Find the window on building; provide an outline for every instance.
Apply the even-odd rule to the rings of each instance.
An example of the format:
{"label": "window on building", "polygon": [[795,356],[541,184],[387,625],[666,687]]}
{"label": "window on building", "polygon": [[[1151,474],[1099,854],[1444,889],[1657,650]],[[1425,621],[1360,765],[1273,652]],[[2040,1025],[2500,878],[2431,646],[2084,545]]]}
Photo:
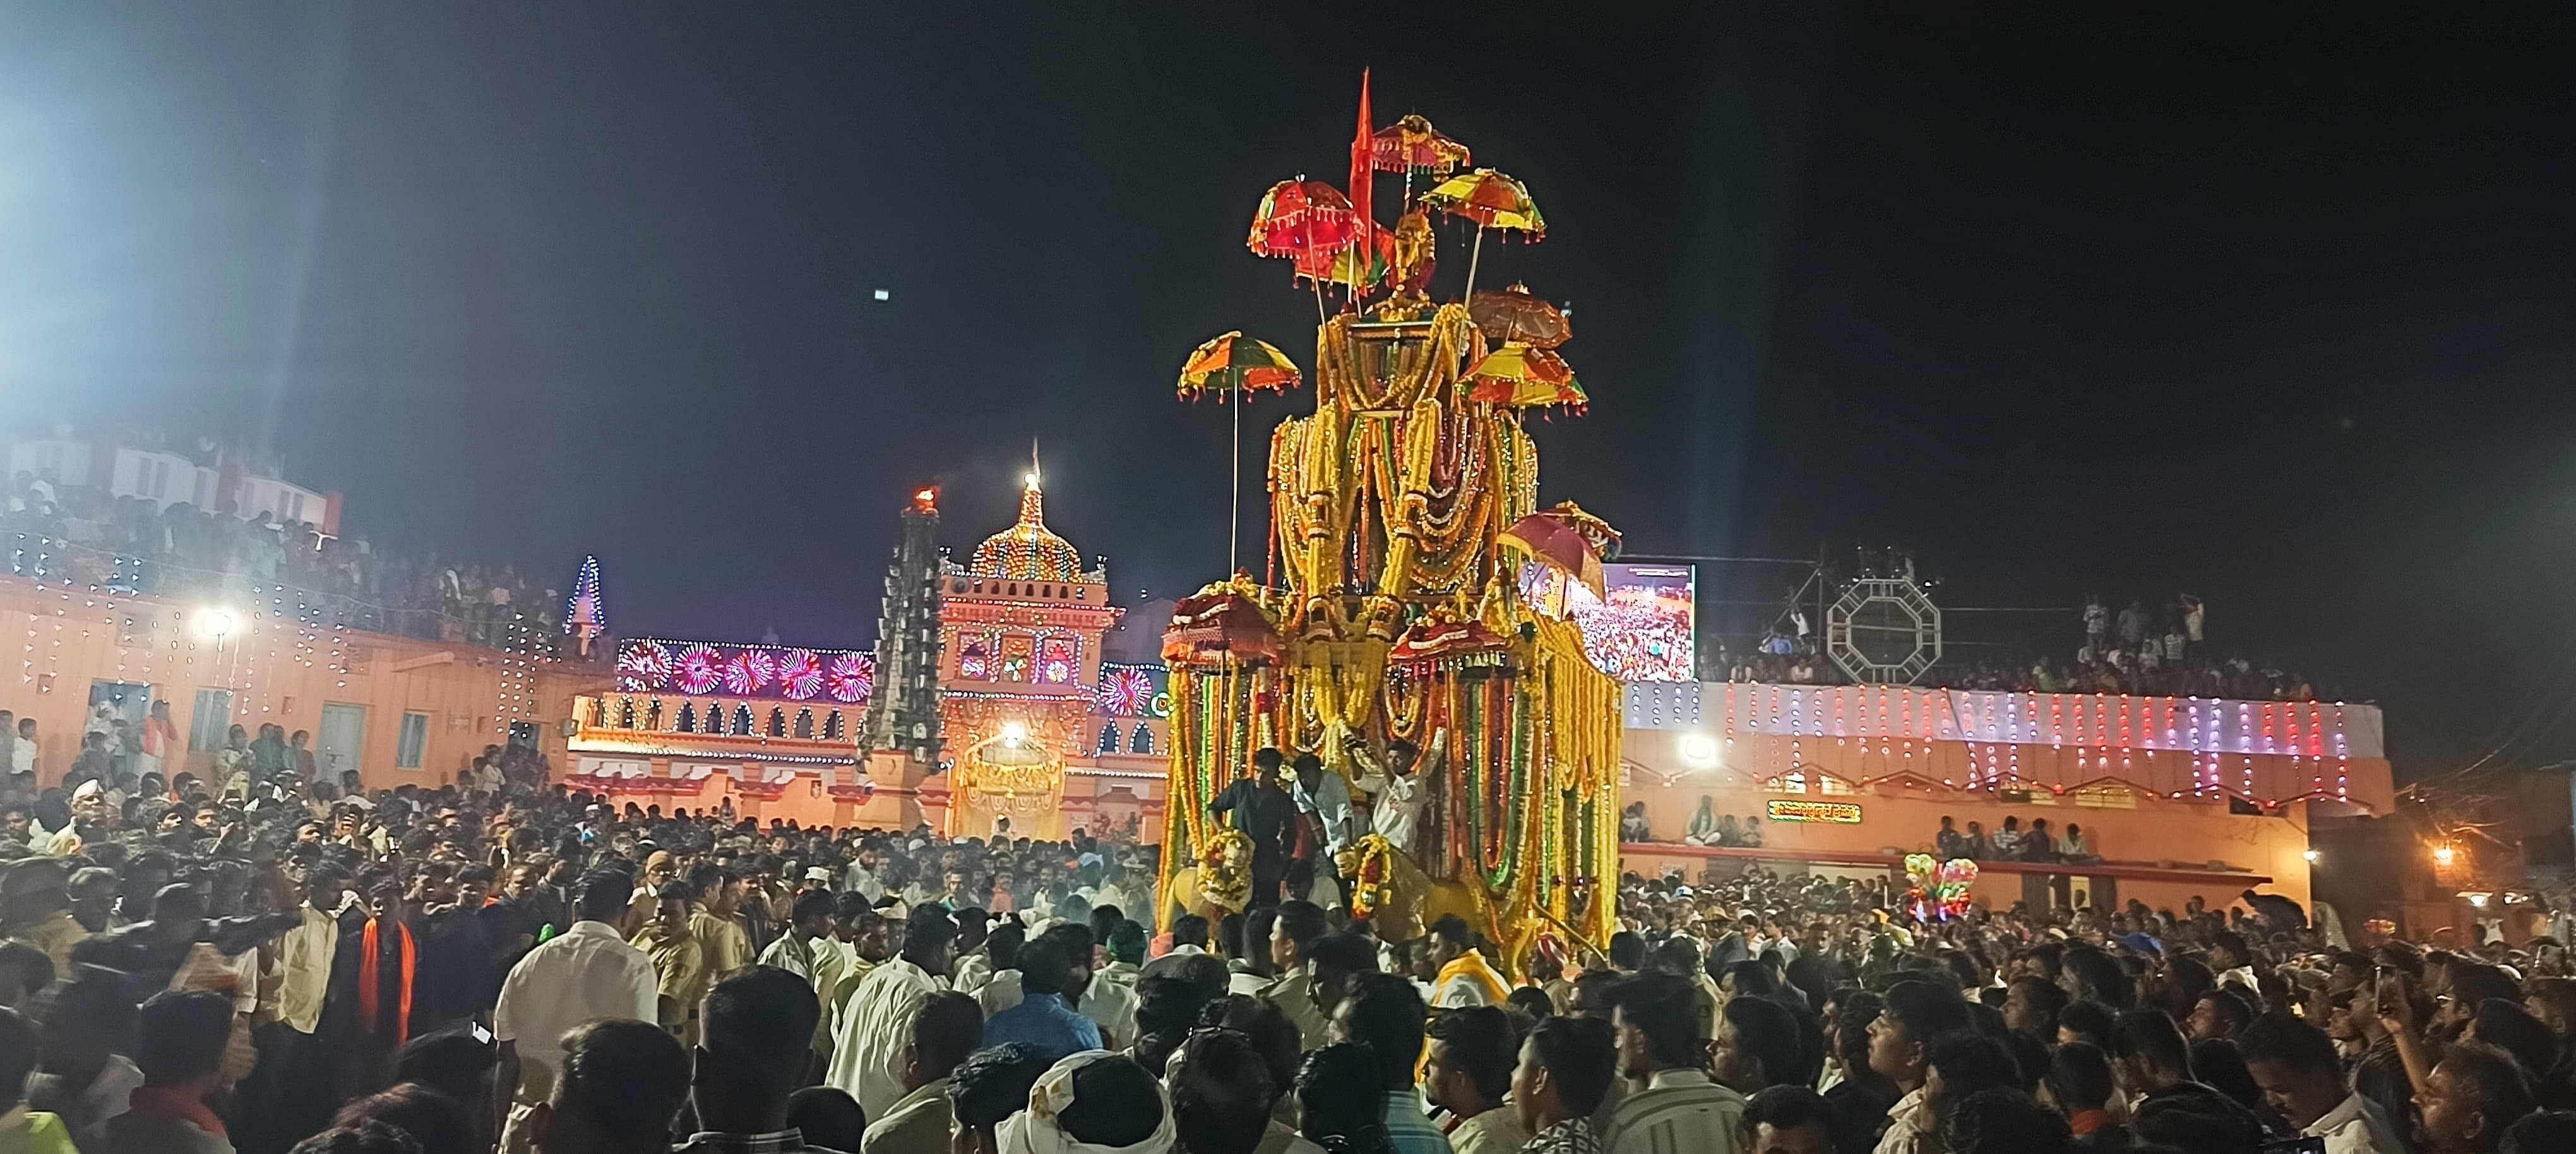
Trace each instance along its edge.
{"label": "window on building", "polygon": [[799,739],[812,739],[814,735],[814,716],[810,708],[801,710],[794,720],[793,735]]}
{"label": "window on building", "polygon": [[731,731],[736,736],[751,736],[753,731],[753,716],[747,704],[738,704],[734,716]]}
{"label": "window on building", "polygon": [[1117,724],[1105,724],[1099,735],[1095,751],[1096,756],[1118,753],[1121,743],[1121,736]]}
{"label": "window on building", "polygon": [[1148,726],[1141,723],[1135,728],[1129,749],[1131,753],[1141,755],[1152,755],[1155,751],[1152,733]]}
{"label": "window on building", "polygon": [[679,711],[677,726],[679,733],[696,733],[696,711],[694,703],[684,703]]}
{"label": "window on building", "polygon": [[1076,669],[1075,652],[1070,640],[1061,637],[1048,639],[1043,645],[1038,663],[1039,681],[1050,684],[1066,684],[1072,680]]}
{"label": "window on building", "polygon": [[430,715],[424,712],[405,712],[401,718],[395,764],[396,768],[417,770],[422,767]]}
{"label": "window on building", "polygon": [[823,732],[825,740],[842,740],[845,735],[845,722],[842,712],[836,709],[827,714]]}
{"label": "window on building", "polygon": [[229,727],[233,704],[233,695],[230,689],[199,689],[195,695],[188,747],[192,751],[211,751],[222,747]]}
{"label": "window on building", "polygon": [[774,707],[768,717],[766,729],[767,735],[773,737],[786,737],[786,718],[782,707]]}

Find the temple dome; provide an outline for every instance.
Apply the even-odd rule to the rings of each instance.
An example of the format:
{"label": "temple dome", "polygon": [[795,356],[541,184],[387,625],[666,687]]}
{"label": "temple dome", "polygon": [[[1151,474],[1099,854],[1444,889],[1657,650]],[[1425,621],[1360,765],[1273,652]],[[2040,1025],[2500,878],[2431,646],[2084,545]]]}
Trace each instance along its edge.
{"label": "temple dome", "polygon": [[1069,542],[1048,530],[1043,521],[1043,495],[1038,475],[1034,470],[1026,476],[1018,520],[1013,526],[982,541],[972,552],[968,572],[972,576],[1073,583],[1082,579],[1081,557]]}

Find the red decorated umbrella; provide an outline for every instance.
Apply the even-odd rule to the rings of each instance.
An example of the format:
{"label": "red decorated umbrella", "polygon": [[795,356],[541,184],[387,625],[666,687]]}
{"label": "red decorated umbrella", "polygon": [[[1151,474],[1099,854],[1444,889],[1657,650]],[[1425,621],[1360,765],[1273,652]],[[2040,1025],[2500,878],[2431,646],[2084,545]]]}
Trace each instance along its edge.
{"label": "red decorated umbrella", "polygon": [[1471,162],[1471,153],[1468,147],[1440,133],[1423,117],[1417,114],[1408,114],[1386,128],[1378,130],[1372,138],[1372,165],[1379,171],[1428,174],[1445,176],[1459,166]]}
{"label": "red decorated umbrella", "polygon": [[1467,303],[1471,317],[1489,341],[1497,345],[1517,341],[1538,349],[1554,349],[1571,339],[1571,318],[1551,303],[1530,293],[1525,285],[1515,283],[1503,291],[1474,293]]}
{"label": "red decorated umbrella", "polygon": [[1268,257],[1297,257],[1312,252],[1333,252],[1350,244],[1356,232],[1356,216],[1350,198],[1329,183],[1301,179],[1277,183],[1263,197],[1252,221],[1246,245],[1254,255]]}
{"label": "red decorated umbrella", "polygon": [[1411,624],[1388,651],[1389,666],[1417,673],[1480,666],[1495,666],[1509,663],[1510,639],[1477,621],[1464,620],[1444,609],[1431,612]]}
{"label": "red decorated umbrella", "polygon": [[1471,299],[1483,233],[1489,228],[1521,232],[1531,241],[1544,238],[1546,223],[1524,185],[1516,179],[1492,169],[1482,168],[1452,177],[1423,195],[1422,203],[1450,214],[1474,221],[1478,226],[1476,249],[1472,252],[1466,295]]}
{"label": "red decorated umbrella", "polygon": [[1617,556],[1621,534],[1569,500],[1549,510],[1522,518],[1498,537],[1498,543],[1515,548],[1540,563],[1560,571],[1582,583],[1598,597],[1605,595],[1602,561]]}
{"label": "red decorated umbrella", "polygon": [[1282,654],[1281,640],[1274,626],[1259,605],[1228,583],[1217,583],[1176,604],[1171,622],[1164,631],[1163,658],[1168,666],[1256,666],[1276,663]]}
{"label": "red decorated umbrella", "polygon": [[1513,409],[1562,406],[1581,412],[1588,407],[1588,398],[1563,358],[1551,350],[1511,340],[1467,368],[1463,388],[1468,399]]}

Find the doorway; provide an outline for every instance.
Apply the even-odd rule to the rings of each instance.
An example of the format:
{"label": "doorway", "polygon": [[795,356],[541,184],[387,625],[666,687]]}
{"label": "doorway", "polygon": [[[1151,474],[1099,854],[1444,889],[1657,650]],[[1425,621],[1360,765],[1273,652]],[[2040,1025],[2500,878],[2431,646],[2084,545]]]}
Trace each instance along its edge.
{"label": "doorway", "polygon": [[90,689],[88,709],[84,719],[84,733],[97,732],[111,735],[108,745],[111,761],[111,772],[137,772],[137,757],[143,752],[144,724],[150,708],[151,694],[149,684],[94,680]]}
{"label": "doorway", "polygon": [[365,736],[367,711],[366,706],[340,703],[324,703],[320,717],[316,766],[317,779],[337,782],[343,772],[362,769],[362,753]]}

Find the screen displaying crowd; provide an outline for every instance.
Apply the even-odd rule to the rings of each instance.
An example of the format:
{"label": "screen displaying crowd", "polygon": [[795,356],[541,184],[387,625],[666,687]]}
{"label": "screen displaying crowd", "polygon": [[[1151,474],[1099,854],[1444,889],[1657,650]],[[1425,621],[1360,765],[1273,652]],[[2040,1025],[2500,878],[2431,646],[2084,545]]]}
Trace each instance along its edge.
{"label": "screen displaying crowd", "polygon": [[9,782],[0,829],[0,1092],[14,1092],[0,1140],[44,1152],[373,1151],[432,1154],[714,1151],[1485,1154],[1491,1151],[1770,1154],[2015,1154],[2080,1150],[2473,1154],[2569,1150],[2576,982],[2554,941],[2348,941],[2332,918],[2266,894],[2170,910],[1985,910],[1927,925],[1888,886],[1763,872],[1620,879],[1620,930],[1601,951],[1546,935],[1516,958],[1453,916],[1413,940],[1384,940],[1322,884],[1242,913],[1157,918],[1155,850],[1083,835],[1054,843],[763,825],[715,810],[646,808],[551,788],[536,755],[504,747],[458,785],[359,794],[255,758],[216,782],[130,773]]}

